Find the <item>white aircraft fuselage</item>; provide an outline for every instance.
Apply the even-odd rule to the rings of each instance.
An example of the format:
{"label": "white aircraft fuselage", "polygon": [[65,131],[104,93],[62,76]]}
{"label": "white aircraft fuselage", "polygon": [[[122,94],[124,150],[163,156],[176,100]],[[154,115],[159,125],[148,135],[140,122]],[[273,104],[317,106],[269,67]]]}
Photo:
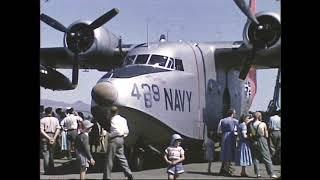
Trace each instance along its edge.
{"label": "white aircraft fuselage", "polygon": [[[106,104],[100,99],[100,104],[96,102],[93,97],[92,103],[92,107],[101,105],[106,106],[117,105],[120,109],[120,115],[127,119],[130,134],[126,139],[128,147],[134,145],[138,138],[143,138],[144,143],[154,145],[160,147],[169,143],[172,133],[178,133],[184,137],[187,141],[201,142],[205,137],[206,129],[216,130],[219,121],[223,116],[223,111],[227,108],[235,108],[239,115],[248,111],[252,101],[252,96],[250,96],[250,90],[244,85],[248,82],[238,79],[239,69],[228,69],[215,61],[214,53],[216,46],[228,46],[225,44],[206,43],[176,42],[164,42],[144,44],[136,47],[129,52],[125,61],[125,66],[109,72],[101,78],[93,89],[94,93],[101,93],[99,97],[105,100]],[[183,64],[183,69],[175,59],[181,60]],[[101,90],[96,91],[98,85]],[[162,64],[162,57],[164,60]]]}

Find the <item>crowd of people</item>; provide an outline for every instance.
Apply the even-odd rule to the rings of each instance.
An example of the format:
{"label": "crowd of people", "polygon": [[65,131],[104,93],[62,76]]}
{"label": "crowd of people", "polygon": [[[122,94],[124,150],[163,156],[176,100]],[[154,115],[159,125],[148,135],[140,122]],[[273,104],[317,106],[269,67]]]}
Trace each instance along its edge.
{"label": "crowd of people", "polygon": [[[249,177],[246,171],[246,167],[253,165],[255,174],[257,178],[261,177],[258,166],[260,161],[265,164],[268,175],[272,178],[277,178],[273,170],[273,164],[280,164],[281,160],[281,113],[279,110],[273,114],[267,122],[263,120],[261,112],[255,112],[253,114],[242,115],[239,121],[234,118],[236,113],[234,109],[230,109],[227,114],[226,118],[221,119],[218,125],[218,129],[216,134],[220,139],[221,148],[220,155],[220,159],[222,163],[219,174],[223,176],[233,176],[234,169],[231,167],[232,163],[242,167],[240,175],[242,177]],[[213,158],[215,146],[214,140],[218,139],[213,136],[214,132],[210,130],[207,138],[202,145],[206,152],[205,157],[208,162],[208,173],[211,173],[211,165]]]}
{"label": "crowd of people", "polygon": [[[85,119],[82,112],[77,112],[71,107],[67,107],[64,112],[61,108],[57,108],[53,111],[52,107],[46,107],[40,106],[40,121],[41,145],[42,155],[44,159],[44,170],[46,175],[52,173],[54,166],[54,155],[58,154],[63,155],[62,158],[65,159],[72,159],[73,156],[80,160],[82,163],[80,167],[80,175],[81,179],[84,178],[85,172],[88,165],[85,161],[88,160],[91,164],[95,164],[93,158],[92,160],[93,146],[95,147],[95,152],[97,152],[99,146],[100,147],[100,151],[105,152],[104,141],[106,135],[106,131],[94,119],[90,121]],[[83,158],[86,157],[87,159]]]}
{"label": "crowd of people", "polygon": [[[95,161],[92,154],[97,152],[97,147],[101,145],[101,151],[106,153],[106,158],[102,179],[111,179],[111,173],[113,166],[113,162],[116,158],[123,170],[125,175],[129,179],[133,179],[133,174],[128,164],[127,158],[124,154],[124,139],[129,133],[126,119],[119,115],[119,111],[116,106],[112,106],[110,111],[111,115],[110,122],[110,128],[107,132],[95,119],[90,120],[84,120],[83,113],[74,111],[70,106],[64,112],[61,108],[57,108],[54,113],[51,107],[44,108],[40,106],[40,125],[42,152],[44,160],[44,170],[47,175],[54,167],[53,157],[56,143],[61,151],[66,154],[66,158],[71,159],[74,152],[79,164],[80,179],[85,179],[86,172],[90,164],[95,166]],[[273,170],[273,161],[279,163],[281,159],[281,115],[279,110],[274,114],[267,123],[263,121],[261,112],[241,116],[240,120],[235,119],[235,109],[230,109],[227,114],[227,117],[220,120],[217,132],[209,131],[207,136],[204,141],[203,148],[205,151],[205,158],[208,162],[208,173],[212,173],[211,166],[214,161],[216,135],[219,138],[221,147],[220,156],[222,163],[219,174],[223,176],[232,176],[234,171],[232,164],[242,167],[240,176],[245,177],[249,177],[246,171],[246,167],[253,165],[255,174],[257,178],[261,177],[258,166],[260,161],[265,164],[268,175],[272,178],[277,178]],[[163,159],[168,165],[167,171],[168,175],[168,179],[177,179],[184,171],[182,163],[185,158],[185,152],[181,145],[183,138],[178,134],[173,134],[170,144],[164,151]],[[108,139],[106,148],[104,142],[104,138]]]}

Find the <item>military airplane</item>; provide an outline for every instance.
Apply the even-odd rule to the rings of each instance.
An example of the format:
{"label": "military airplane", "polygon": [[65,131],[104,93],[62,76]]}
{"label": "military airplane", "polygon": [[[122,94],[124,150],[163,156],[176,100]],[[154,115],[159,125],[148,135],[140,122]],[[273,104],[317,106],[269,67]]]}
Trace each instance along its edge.
{"label": "military airplane", "polygon": [[[250,5],[246,4],[244,0],[233,0],[248,19],[244,27],[242,41],[220,42],[190,42],[186,41],[170,42],[162,34],[158,42],[149,42],[138,44],[123,44],[122,39],[116,36],[101,26],[118,14],[119,10],[114,8],[92,22],[88,21],[77,21],[66,27],[48,15],[41,14],[41,20],[55,29],[65,33],[64,38],[64,47],[50,48],[40,48],[40,70],[41,86],[55,90],[67,90],[74,89],[78,83],[78,74],[79,68],[94,69],[107,72],[92,89],[92,114],[103,125],[109,109],[113,104],[119,107],[121,115],[127,118],[131,133],[126,139],[127,148],[132,152],[136,168],[141,166],[140,160],[144,157],[138,152],[141,147],[150,149],[156,152],[162,151],[173,133],[180,133],[184,139],[184,145],[189,152],[188,157],[198,154],[208,129],[216,130],[218,122],[224,115],[225,111],[231,107],[235,108],[239,115],[248,112],[256,92],[256,68],[280,68],[281,54],[281,22],[279,14],[272,12],[264,12],[254,13],[255,1],[251,0]],[[72,81],[61,74],[54,68],[72,68]]]}

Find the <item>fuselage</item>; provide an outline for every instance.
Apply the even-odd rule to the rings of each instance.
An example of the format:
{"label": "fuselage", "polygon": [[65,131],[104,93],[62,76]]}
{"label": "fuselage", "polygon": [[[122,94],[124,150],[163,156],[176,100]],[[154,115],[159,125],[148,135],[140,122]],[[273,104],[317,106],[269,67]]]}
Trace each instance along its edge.
{"label": "fuselage", "polygon": [[224,111],[231,107],[235,108],[239,115],[248,111],[252,101],[248,87],[248,82],[242,81],[238,79],[239,69],[226,69],[223,63],[219,63],[215,61],[215,49],[218,47],[231,46],[224,44],[207,43],[175,42],[168,42],[164,42],[144,44],[132,49],[127,55],[124,62],[124,66],[109,72],[98,81],[93,93],[99,91],[102,95],[93,97],[92,103],[92,107],[99,106],[109,106],[113,104],[117,105],[120,109],[120,115],[126,117],[131,134],[126,139],[129,146],[135,144],[138,138],[143,138],[145,144],[167,144],[170,140],[172,133],[180,133],[186,140],[193,141],[202,141],[206,135],[206,129],[216,130],[218,122],[223,116]]}

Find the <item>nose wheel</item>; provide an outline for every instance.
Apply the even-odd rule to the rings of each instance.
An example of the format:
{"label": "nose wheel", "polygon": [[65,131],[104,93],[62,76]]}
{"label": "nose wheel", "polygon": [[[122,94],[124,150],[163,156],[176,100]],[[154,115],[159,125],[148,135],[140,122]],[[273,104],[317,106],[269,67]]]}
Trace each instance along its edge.
{"label": "nose wheel", "polygon": [[145,152],[146,151],[142,148],[131,147],[130,152],[131,166],[134,171],[142,171],[144,166]]}
{"label": "nose wheel", "polygon": [[145,155],[144,157],[145,150],[141,148],[138,148],[137,150],[136,148],[136,152],[134,158],[134,167],[136,171],[142,171],[143,169],[144,163],[144,159]]}

